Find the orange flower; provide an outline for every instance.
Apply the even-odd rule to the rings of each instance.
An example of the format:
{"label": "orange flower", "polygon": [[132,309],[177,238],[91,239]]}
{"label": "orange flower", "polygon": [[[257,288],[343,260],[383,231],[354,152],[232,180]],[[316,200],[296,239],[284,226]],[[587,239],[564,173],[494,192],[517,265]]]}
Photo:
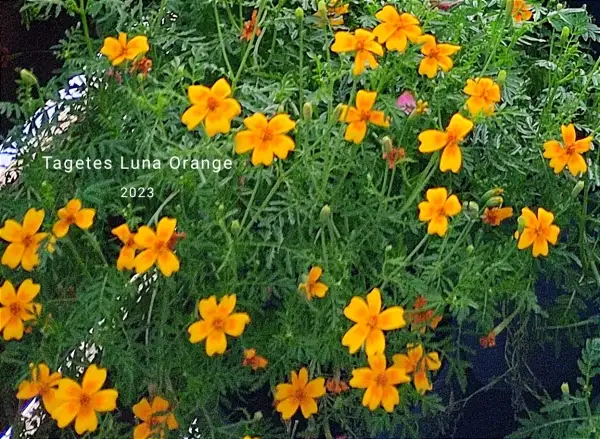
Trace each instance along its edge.
{"label": "orange flower", "polygon": [[337,32],[335,35],[335,40],[331,48],[332,51],[337,53],[350,52],[355,52],[355,58],[353,70],[353,75],[360,75],[364,70],[367,65],[371,68],[375,68],[379,65],[373,54],[383,56],[383,48],[375,40],[375,35],[369,31],[364,29],[357,29],[354,34],[347,32]]}
{"label": "orange flower", "polygon": [[190,343],[198,343],[206,339],[206,352],[209,357],[215,354],[223,354],[227,347],[227,343],[226,334],[232,337],[239,337],[244,331],[246,326],[250,321],[250,316],[246,313],[232,313],[236,305],[236,294],[223,295],[219,304],[217,304],[216,296],[212,296],[207,299],[200,300],[198,304],[198,308],[201,319],[193,324],[188,329]]}
{"label": "orange flower", "polygon": [[493,330],[486,336],[484,336],[480,337],[480,346],[485,349],[488,348],[495,347],[496,345],[496,336]]}
{"label": "orange flower", "polygon": [[392,147],[389,152],[384,152],[381,157],[388,162],[388,169],[394,169],[398,161],[403,160],[406,156],[406,152],[404,148],[398,148]]}
{"label": "orange flower", "polygon": [[306,296],[309,301],[314,297],[323,298],[328,290],[328,286],[324,283],[318,281],[322,274],[322,268],[318,266],[313,266],[310,270],[305,282],[299,284],[299,289],[304,292]]}
{"label": "orange flower", "polygon": [[456,195],[452,195],[448,198],[448,191],[444,188],[434,188],[428,190],[426,194],[427,201],[424,201],[418,204],[419,214],[419,221],[428,222],[428,226],[427,233],[431,235],[438,234],[441,238],[446,234],[448,227],[448,218],[457,215],[463,209]]}
{"label": "orange flower", "polygon": [[436,371],[440,369],[441,363],[438,352],[432,352],[425,355],[423,347],[420,343],[418,346],[407,345],[408,350],[407,355],[403,354],[397,354],[393,356],[394,367],[397,367],[407,373],[413,373],[413,380],[415,387],[419,393],[423,394],[427,391],[432,390],[432,385],[427,376],[427,371]]}
{"label": "orange flower", "polygon": [[497,207],[491,208],[485,208],[483,214],[481,218],[484,223],[489,225],[496,226],[500,226],[501,222],[513,216],[513,211],[512,207],[507,207],[503,208]]}
{"label": "orange flower", "polygon": [[244,22],[244,26],[243,26],[240,38],[247,41],[250,41],[254,35],[259,36],[262,31],[258,26],[257,21],[257,14],[258,12],[255,8],[252,12],[250,20]]}
{"label": "orange flower", "polygon": [[413,305],[414,311],[406,311],[406,320],[410,323],[412,331],[418,330],[421,333],[425,333],[427,327],[430,327],[432,330],[436,328],[443,317],[442,315],[434,315],[434,310],[431,309],[427,310],[422,310],[427,304],[427,299],[423,296],[418,296]]}
{"label": "orange flower", "polygon": [[127,40],[127,34],[122,32],[118,34],[118,39],[113,37],[108,37],[104,39],[104,43],[100,51],[100,53],[106,56],[111,61],[113,66],[119,65],[126,60],[132,60],[139,56],[148,52],[150,48],[146,36],[137,36],[128,41]]}
{"label": "orange flower", "polygon": [[296,124],[287,114],[278,114],[269,120],[263,113],[256,113],[251,116],[244,119],[244,124],[247,129],[236,133],[234,140],[236,154],[243,154],[249,151],[253,151],[251,161],[254,166],[262,164],[266,166],[270,166],[275,156],[282,160],[287,158],[289,152],[295,150],[295,142],[287,133],[295,128]]}
{"label": "orange flower", "polygon": [[328,392],[335,394],[339,394],[344,392],[348,390],[349,389],[348,385],[345,381],[338,379],[332,378],[327,380],[325,386]]}
{"label": "orange flower", "polygon": [[231,97],[232,91],[230,86],[225,78],[221,78],[211,88],[201,85],[193,85],[188,88],[188,95],[191,105],[183,114],[181,118],[182,123],[186,125],[189,131],[195,129],[200,123],[204,122],[204,128],[207,136],[212,137],[219,133],[225,134],[229,132],[231,127],[231,121],[241,113],[241,107],[239,103]]}
{"label": "orange flower", "polygon": [[549,164],[553,169],[556,174],[560,173],[566,166],[573,177],[583,173],[587,170],[587,165],[582,154],[590,150],[593,137],[591,136],[578,140],[576,138],[576,133],[573,124],[566,126],[561,126],[563,142],[552,140],[544,143],[544,152],[543,157],[551,159]]}
{"label": "orange flower", "polygon": [[159,396],[154,396],[151,405],[145,397],[131,408],[136,417],[143,422],[135,427],[133,434],[133,439],[153,439],[158,437],[164,439],[166,430],[172,430],[177,429],[179,425],[168,401]]}
{"label": "orange flower", "polygon": [[467,119],[458,113],[452,116],[449,124],[444,132],[436,130],[427,130],[422,132],[418,137],[420,142],[419,151],[423,153],[431,153],[438,150],[443,149],[440,162],[440,169],[443,173],[449,170],[457,174],[462,166],[462,153],[459,144],[472,130],[474,125],[473,122]]}
{"label": "orange flower", "polygon": [[121,248],[117,262],[117,269],[120,271],[124,269],[132,270],[135,265],[135,253],[138,248],[135,242],[135,235],[130,230],[128,224],[123,224],[111,230],[111,233],[116,236],[123,243],[123,247]]}
{"label": "orange flower", "polygon": [[256,350],[257,349],[252,348],[244,350],[244,358],[242,364],[244,366],[249,366],[255,371],[259,369],[266,368],[268,364],[268,360],[264,357],[257,355]]}
{"label": "orange flower", "polygon": [[133,63],[130,69],[130,73],[136,73],[136,72],[140,74],[144,77],[146,77],[152,68],[153,63],[151,59],[144,56],[138,60]]}
{"label": "orange flower", "polygon": [[24,329],[24,322],[32,320],[39,316],[42,309],[42,305],[32,301],[40,293],[40,284],[34,284],[31,279],[27,279],[20,284],[17,293],[10,281],[6,280],[0,288],[0,320],[0,331],[3,331],[3,336],[6,341],[13,339],[22,340]]}
{"label": "orange flower", "polygon": [[532,253],[535,258],[540,255],[544,256],[548,256],[548,242],[555,246],[560,232],[559,227],[553,224],[554,218],[553,214],[540,207],[537,216],[528,208],[523,208],[521,217],[524,219],[524,230],[519,234],[518,249],[524,249],[533,245]]}
{"label": "orange flower", "polygon": [[353,297],[349,305],[345,307],[344,314],[347,318],[356,323],[345,334],[342,340],[342,345],[349,347],[349,352],[352,354],[358,351],[361,346],[365,345],[367,355],[385,351],[385,337],[383,331],[388,331],[401,328],[406,325],[404,318],[404,309],[398,306],[394,306],[383,311],[381,309],[382,305],[380,289],[374,288],[367,296],[367,301],[360,297]]}
{"label": "orange flower", "polygon": [[530,5],[524,0],[514,0],[512,11],[512,16],[515,22],[527,21],[531,19],[533,14],[531,5]]}
{"label": "orange flower", "polygon": [[387,128],[390,124],[389,118],[385,116],[384,111],[372,110],[374,104],[377,97],[377,92],[371,92],[364,90],[359,90],[356,96],[356,107],[350,107],[345,105],[341,105],[341,109],[339,121],[348,123],[345,133],[345,140],[353,142],[357,144],[362,142],[367,132],[367,124],[370,123]]}
{"label": "orange flower", "polygon": [[45,233],[38,233],[43,221],[45,215],[44,210],[37,210],[32,208],[26,212],[22,225],[11,219],[6,220],[3,227],[0,230],[0,238],[10,243],[4,252],[1,261],[2,264],[14,270],[20,264],[25,271],[32,271],[35,266],[39,265],[39,257],[38,252],[41,241],[49,234]]}
{"label": "orange flower", "polygon": [[357,388],[366,389],[362,401],[362,405],[373,411],[381,405],[389,413],[393,412],[394,408],[400,401],[400,397],[396,386],[399,384],[410,382],[410,378],[405,370],[393,366],[386,369],[386,359],[383,353],[378,352],[368,356],[368,362],[370,367],[366,367],[352,370],[353,377],[350,381],[350,386]]}
{"label": "orange flower", "polygon": [[142,250],[134,259],[135,270],[139,274],[146,272],[156,263],[163,275],[169,277],[180,269],[180,263],[178,258],[169,245],[174,234],[177,222],[177,220],[172,218],[164,217],[159,221],[155,232],[150,227],[143,225],[138,231],[134,238],[134,242],[137,247]]}
{"label": "orange flower", "polygon": [[327,17],[331,26],[336,27],[342,26],[344,23],[344,15],[349,13],[349,4],[341,4],[340,0],[331,0],[327,6]]}
{"label": "orange flower", "polygon": [[53,227],[53,234],[58,238],[64,237],[68,232],[71,225],[75,225],[83,230],[87,230],[92,226],[94,218],[96,212],[95,209],[87,208],[82,208],[81,200],[77,199],[71,199],[65,207],[58,210],[59,221],[56,222]]}
{"label": "orange flower", "polygon": [[324,378],[320,377],[309,382],[308,371],[303,366],[297,375],[295,371],[291,371],[291,384],[283,383],[276,386],[274,398],[276,405],[276,410],[281,413],[284,420],[290,419],[300,407],[303,416],[307,419],[318,412],[316,399],[322,397],[326,392],[324,385]]}
{"label": "orange flower", "polygon": [[376,17],[381,23],[374,29],[373,33],[381,44],[385,43],[388,50],[393,51],[397,51],[404,53],[407,47],[408,41],[414,43],[422,33],[420,26],[419,20],[411,14],[407,13],[400,14],[393,6],[387,5],[381,11],[377,12]]}
{"label": "orange flower", "polygon": [[31,373],[32,381],[25,380],[20,383],[18,388],[17,399],[22,400],[27,400],[37,396],[41,396],[44,407],[48,413],[51,413],[56,406],[56,391],[59,381],[63,375],[59,372],[50,373],[50,370],[45,363],[41,363],[37,366],[31,365]]}
{"label": "orange flower", "polygon": [[457,45],[447,44],[437,44],[435,37],[431,35],[424,35],[417,38],[417,43],[422,44],[421,53],[425,56],[421,61],[418,69],[419,74],[431,78],[435,77],[439,69],[447,72],[453,68],[453,62],[450,56],[461,50],[461,47]]}
{"label": "orange flower", "polygon": [[487,116],[493,114],[495,110],[495,104],[500,101],[501,98],[499,85],[489,78],[477,78],[473,80],[469,78],[463,92],[470,96],[466,102],[467,107],[472,116],[482,113]]}

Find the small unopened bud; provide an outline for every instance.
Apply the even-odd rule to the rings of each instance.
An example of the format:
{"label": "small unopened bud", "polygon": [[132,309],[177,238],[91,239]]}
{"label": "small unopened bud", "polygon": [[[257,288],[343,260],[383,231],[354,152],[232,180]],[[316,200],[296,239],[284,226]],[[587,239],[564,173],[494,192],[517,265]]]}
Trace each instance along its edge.
{"label": "small unopened bud", "polygon": [[331,215],[331,210],[329,206],[330,205],[324,205],[320,212],[320,220],[325,223],[328,222]]}
{"label": "small unopened bud", "polygon": [[263,415],[261,411],[256,411],[258,412],[255,412],[253,417],[254,421],[261,421],[259,420],[263,419]]}
{"label": "small unopened bud", "polygon": [[241,230],[241,226],[239,221],[237,220],[233,220],[230,226],[231,233],[235,236],[238,236]]}
{"label": "small unopened bud", "polygon": [[512,13],[514,4],[514,0],[506,0],[505,7],[505,15],[506,19],[510,19],[512,17]]}
{"label": "small unopened bud", "polygon": [[517,224],[518,224],[518,229],[517,231],[519,234],[522,233],[525,227],[525,219],[523,216],[519,216]]}
{"label": "small unopened bud", "polygon": [[474,250],[474,246],[471,244],[468,247],[467,245],[466,251],[468,255],[472,254]]}
{"label": "small unopened bud", "polygon": [[567,41],[570,35],[570,31],[569,27],[565,26],[562,28],[560,40],[562,44],[565,44]]}
{"label": "small unopened bud", "polygon": [[343,104],[338,104],[334,110],[334,117],[339,121],[343,122],[346,116],[347,110],[347,106]]}
{"label": "small unopened bud", "polygon": [[26,84],[26,85],[33,86],[38,84],[38,80],[36,76],[29,70],[25,69],[21,69],[19,73],[21,78],[22,82]]}
{"label": "small unopened bud", "polygon": [[482,197],[481,201],[485,203],[486,202],[491,198],[493,197],[502,195],[505,191],[501,188],[494,188],[489,190],[482,196]]}
{"label": "small unopened bud", "polygon": [[298,7],[297,9],[296,7],[295,14],[297,19],[302,20],[304,17],[304,12],[302,8]]}
{"label": "small unopened bud", "polygon": [[560,10],[561,10],[565,7],[564,6],[562,3],[558,3],[556,6],[557,11]]}
{"label": "small unopened bud", "polygon": [[225,209],[225,207],[223,203],[222,203],[218,205],[218,209],[219,213],[222,213]]}
{"label": "small unopened bud", "polygon": [[388,136],[384,136],[382,139],[382,143],[384,148],[384,151],[387,153],[391,152],[393,145],[392,141]]}
{"label": "small unopened bud", "polygon": [[563,394],[564,395],[569,395],[570,393],[570,388],[568,382],[563,382],[561,385],[561,391]]}
{"label": "small unopened bud", "polygon": [[321,14],[325,13],[324,14],[326,15],[328,11],[327,10],[327,5],[325,1],[319,1],[318,6],[318,12]]}
{"label": "small unopened bud", "polygon": [[501,70],[498,74],[497,81],[501,84],[505,82],[507,77],[507,73],[506,70]]}
{"label": "small unopened bud", "polygon": [[308,101],[304,103],[303,108],[303,117],[305,121],[308,121],[312,119],[313,113],[313,107],[311,102],[309,101]]}
{"label": "small unopened bud", "polygon": [[581,181],[578,181],[572,190],[571,195],[572,198],[576,198],[581,192],[584,189],[585,183],[583,180],[579,180]]}
{"label": "small unopened bud", "polygon": [[497,207],[502,205],[504,200],[503,199],[501,196],[493,196],[486,201],[485,206],[486,207]]}
{"label": "small unopened bud", "polygon": [[388,245],[385,247],[385,251],[386,253],[391,251],[393,247],[391,246],[393,245]]}
{"label": "small unopened bud", "polygon": [[283,104],[280,104],[277,108],[277,114],[285,113],[285,108]]}
{"label": "small unopened bud", "polygon": [[368,182],[372,182],[373,177],[371,173],[367,173],[367,180]]}
{"label": "small unopened bud", "polygon": [[473,201],[466,202],[467,201],[463,202],[463,212],[471,219],[477,219],[479,215],[479,204]]}

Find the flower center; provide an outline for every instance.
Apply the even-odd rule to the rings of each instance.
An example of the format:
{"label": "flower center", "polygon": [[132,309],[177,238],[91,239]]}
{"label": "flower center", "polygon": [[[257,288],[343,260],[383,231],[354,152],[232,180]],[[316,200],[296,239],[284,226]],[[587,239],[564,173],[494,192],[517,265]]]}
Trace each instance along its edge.
{"label": "flower center", "polygon": [[12,303],[9,307],[11,314],[15,316],[19,316],[21,312],[22,308],[20,304],[18,303]]}
{"label": "flower center", "polygon": [[83,408],[88,408],[91,403],[91,399],[89,395],[83,394],[80,398],[80,404],[82,407]]}
{"label": "flower center", "polygon": [[371,112],[368,110],[361,110],[360,115],[361,120],[366,122],[367,121],[371,118],[370,117]]}
{"label": "flower center", "polygon": [[569,145],[566,148],[565,154],[568,156],[569,156],[573,155],[576,151],[575,149],[575,145],[573,144]]}
{"label": "flower center", "polygon": [[220,318],[216,318],[213,322],[213,329],[215,329],[222,330],[224,326],[224,319],[219,317]]}
{"label": "flower center", "polygon": [[365,46],[366,42],[362,40],[360,40],[356,42],[356,46],[355,50],[358,52],[359,51],[363,51],[365,50]]}
{"label": "flower center", "polygon": [[430,49],[428,57],[433,58],[438,58],[439,54],[440,53],[438,48],[436,47],[435,47],[430,48]]}
{"label": "flower center", "polygon": [[22,240],[22,244],[26,247],[29,247],[33,245],[34,241],[33,242],[33,237],[29,235],[25,235]]}
{"label": "flower center", "polygon": [[219,106],[219,101],[214,97],[212,96],[208,98],[207,102],[207,106],[210,111],[212,111],[216,110]]}
{"label": "flower center", "polygon": [[300,403],[306,399],[306,393],[304,388],[300,388],[296,390],[295,395],[294,395],[296,400]]}
{"label": "flower center", "polygon": [[262,138],[263,142],[268,142],[274,139],[274,135],[270,129],[269,128],[265,128],[262,134]]}
{"label": "flower center", "polygon": [[370,328],[375,328],[377,325],[378,320],[378,316],[376,315],[374,315],[370,317],[367,322],[367,326],[372,327]]}
{"label": "flower center", "polygon": [[375,379],[377,385],[383,387],[387,385],[388,384],[388,380],[386,375],[384,374],[386,373],[381,373],[376,377],[376,381]]}

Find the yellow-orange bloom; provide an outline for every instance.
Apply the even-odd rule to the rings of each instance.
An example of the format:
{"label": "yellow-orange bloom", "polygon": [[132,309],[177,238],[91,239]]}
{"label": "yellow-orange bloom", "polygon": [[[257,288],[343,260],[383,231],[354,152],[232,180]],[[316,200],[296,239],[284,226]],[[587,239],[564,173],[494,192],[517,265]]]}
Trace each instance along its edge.
{"label": "yellow-orange bloom", "polygon": [[421,75],[433,78],[437,75],[438,69],[448,72],[453,66],[453,60],[449,57],[459,51],[461,47],[457,45],[447,44],[438,44],[434,36],[430,35],[424,35],[417,38],[417,43],[422,44],[421,52],[424,56],[420,63],[418,72]]}
{"label": "yellow-orange bloom", "polygon": [[149,227],[144,225],[139,229],[134,238],[134,241],[138,248],[143,250],[134,258],[135,271],[139,274],[146,272],[156,263],[163,274],[168,277],[179,270],[180,264],[178,257],[175,255],[170,245],[176,228],[177,220],[172,218],[164,217],[159,222],[155,232]]}
{"label": "yellow-orange bloom", "polygon": [[41,396],[44,407],[48,413],[51,413],[56,406],[56,391],[59,381],[63,375],[59,372],[50,373],[50,370],[44,362],[38,365],[31,365],[31,372],[32,380],[23,380],[19,385],[16,397],[20,400],[27,400],[37,396]]}
{"label": "yellow-orange bloom", "polygon": [[441,361],[437,352],[430,352],[425,355],[423,347],[421,344],[415,346],[409,345],[407,355],[403,354],[397,354],[393,356],[394,365],[391,367],[396,367],[408,373],[413,373],[413,380],[416,390],[422,394],[432,389],[432,385],[427,375],[427,371],[436,371],[440,369],[441,365]]}
{"label": "yellow-orange bloom", "polygon": [[391,51],[397,51],[404,53],[407,47],[409,41],[413,43],[416,42],[418,37],[422,34],[422,30],[419,25],[419,20],[411,14],[407,13],[400,14],[393,6],[387,5],[381,11],[377,12],[376,17],[381,23],[374,29],[373,33],[381,44],[385,43],[387,49]]}
{"label": "yellow-orange bloom", "polygon": [[218,304],[215,296],[200,300],[198,306],[201,319],[188,327],[189,339],[191,343],[199,343],[206,339],[205,349],[208,356],[212,356],[215,354],[223,354],[227,347],[227,342],[226,335],[233,337],[239,337],[244,331],[246,326],[250,321],[250,316],[246,313],[232,313],[236,305],[236,295],[232,294],[223,296]]}
{"label": "yellow-orange bloom", "polygon": [[494,226],[498,226],[505,220],[513,216],[513,207],[506,207],[502,208],[498,207],[493,207],[491,208],[485,208],[485,209],[481,218],[484,223],[490,225]]}
{"label": "yellow-orange bloom", "polygon": [[349,352],[352,354],[358,351],[361,346],[365,345],[367,355],[385,351],[385,337],[383,331],[388,331],[401,328],[406,325],[404,318],[404,309],[399,306],[394,306],[382,311],[381,294],[379,288],[374,288],[367,296],[366,301],[361,297],[353,297],[349,305],[345,307],[344,314],[347,318],[356,323],[345,334],[342,340],[342,345],[349,347]]}
{"label": "yellow-orange bloom", "polygon": [[42,305],[33,301],[40,291],[40,284],[34,284],[31,279],[27,279],[20,284],[17,293],[11,281],[6,280],[0,288],[0,331],[3,331],[3,336],[6,341],[13,339],[22,340],[24,329],[24,322],[32,320],[39,316],[42,309]]}
{"label": "yellow-orange bloom", "polygon": [[295,371],[291,371],[291,384],[283,383],[276,386],[274,398],[276,405],[276,410],[281,413],[284,420],[290,419],[300,407],[303,417],[307,419],[318,412],[316,399],[322,397],[326,392],[324,384],[325,380],[321,377],[314,379],[309,382],[307,369],[302,367],[297,375]]}
{"label": "yellow-orange bloom", "polygon": [[353,69],[353,74],[358,75],[362,73],[366,67],[375,68],[379,65],[374,55],[383,56],[383,49],[381,45],[375,41],[375,35],[369,31],[364,29],[357,29],[354,34],[347,32],[337,32],[331,50],[336,53],[355,52],[355,59]]}
{"label": "yellow-orange bloom", "polygon": [[58,238],[64,237],[68,232],[71,225],[75,225],[84,230],[88,229],[92,226],[94,218],[96,212],[95,209],[87,208],[82,208],[81,200],[77,199],[71,199],[65,207],[58,210],[59,221],[56,222],[53,227],[53,234]]}
{"label": "yellow-orange bloom", "polygon": [[314,297],[323,298],[328,290],[328,286],[324,283],[318,281],[321,276],[323,271],[321,267],[317,266],[313,266],[310,270],[305,282],[300,283],[299,289],[304,292],[308,300],[310,300]]}
{"label": "yellow-orange bloom", "polygon": [[134,268],[135,264],[135,253],[138,248],[135,242],[135,234],[131,232],[129,227],[126,223],[112,229],[111,233],[116,236],[124,244],[120,251],[117,261],[117,269],[120,271],[124,269],[130,270]]}
{"label": "yellow-orange bloom", "polygon": [[128,41],[127,41],[127,33],[120,32],[118,38],[108,37],[104,39],[104,43],[100,51],[100,53],[106,56],[112,63],[115,66],[120,64],[126,60],[132,60],[148,52],[150,48],[146,36],[137,36]]}
{"label": "yellow-orange bloom", "polygon": [[544,157],[551,159],[549,164],[558,175],[566,166],[573,177],[583,173],[587,170],[587,165],[582,154],[590,150],[593,137],[591,136],[578,140],[576,138],[575,127],[571,124],[567,126],[561,126],[561,130],[563,139],[562,143],[555,140],[548,141],[544,143]]}
{"label": "yellow-orange bloom", "polygon": [[261,356],[256,353],[256,348],[244,349],[244,358],[242,364],[244,366],[249,366],[255,371],[262,368],[266,368],[268,364],[268,360],[264,357]]}
{"label": "yellow-orange bloom", "polygon": [[512,11],[512,16],[515,22],[527,21],[531,19],[533,15],[532,8],[525,0],[514,0]]}
{"label": "yellow-orange bloom", "polygon": [[490,115],[494,113],[495,109],[495,104],[500,101],[501,97],[499,85],[494,82],[491,78],[478,78],[474,79],[468,79],[463,92],[470,96],[466,101],[466,105],[471,115],[475,116],[482,112],[485,115]]}
{"label": "yellow-orange bloom", "polygon": [[195,129],[200,123],[204,122],[204,128],[207,135],[212,137],[219,133],[225,134],[229,132],[231,127],[231,121],[242,112],[241,106],[235,99],[231,97],[232,91],[230,86],[225,78],[220,78],[211,88],[201,85],[193,85],[188,88],[188,95],[191,105],[183,114],[181,120],[185,124],[189,130]]}
{"label": "yellow-orange bloom", "polygon": [[426,197],[427,201],[423,201],[418,205],[419,213],[419,221],[428,222],[428,227],[427,232],[431,235],[438,234],[441,238],[446,234],[448,227],[448,218],[457,215],[463,209],[456,195],[452,195],[448,198],[448,193],[446,188],[433,188],[426,191]]}
{"label": "yellow-orange bloom", "polygon": [[372,108],[377,97],[377,92],[371,92],[364,90],[359,90],[356,96],[356,107],[351,107],[344,105],[340,105],[341,109],[339,121],[348,123],[345,133],[345,140],[353,142],[357,144],[362,142],[366,134],[368,123],[387,128],[390,124],[389,117],[386,117],[383,111],[373,110]]}
{"label": "yellow-orange bloom", "polygon": [[152,439],[160,437],[162,439],[165,437],[166,430],[172,430],[177,429],[179,425],[168,401],[159,396],[155,396],[150,403],[145,397],[131,408],[136,417],[142,421],[140,424],[135,427],[133,434],[134,439]]}
{"label": "yellow-orange bloom", "polygon": [[523,208],[521,217],[524,219],[524,230],[519,234],[518,249],[524,249],[533,245],[532,253],[534,257],[543,256],[547,256],[549,251],[548,242],[555,246],[560,232],[559,227],[553,224],[554,219],[554,215],[542,208],[538,208],[538,212],[537,216],[528,208]]}
{"label": "yellow-orange bloom", "polygon": [[83,376],[81,385],[72,379],[64,378],[60,380],[56,394],[57,405],[50,415],[57,421],[58,428],[64,428],[75,420],[75,430],[80,436],[88,431],[92,432],[96,431],[98,424],[97,412],[107,412],[115,410],[118,393],[116,389],[101,389],[105,382],[107,374],[106,369],[97,367],[93,364],[88,367]]}
{"label": "yellow-orange bloom", "polygon": [[433,309],[425,310],[423,309],[428,303],[427,299],[423,296],[418,296],[413,305],[413,310],[409,311],[406,311],[405,315],[406,319],[410,324],[412,331],[417,331],[423,334],[426,332],[427,326],[433,330],[436,329],[443,317],[442,315],[435,315]]}
{"label": "yellow-orange bloom", "polygon": [[344,15],[349,13],[349,4],[344,4],[339,0],[331,0],[327,5],[326,9],[324,10],[319,9],[314,15],[317,18],[319,27],[325,27],[328,21],[332,28],[338,27],[344,25]]}
{"label": "yellow-orange bloom", "polygon": [[248,435],[247,435],[242,439],[261,439],[258,437],[252,437]]}
{"label": "yellow-orange bloom", "polygon": [[443,149],[440,161],[440,169],[443,173],[449,170],[457,174],[462,166],[462,152],[458,144],[472,131],[474,123],[457,113],[452,116],[449,124],[444,132],[436,130],[427,130],[422,132],[418,137],[420,142],[419,151],[423,153],[431,153],[438,150]]}
{"label": "yellow-orange bloom", "polygon": [[368,356],[369,367],[354,369],[352,373],[352,378],[349,383],[351,387],[356,388],[366,389],[362,401],[362,405],[373,411],[381,405],[387,412],[391,413],[400,401],[400,397],[396,386],[399,384],[410,382],[410,378],[405,371],[397,367],[386,368],[386,359],[384,353],[375,353]]}
{"label": "yellow-orange bloom", "polygon": [[45,233],[38,233],[43,221],[45,215],[44,210],[38,210],[31,208],[26,213],[21,226],[17,221],[10,219],[6,220],[3,227],[0,230],[0,238],[10,243],[2,255],[1,263],[13,269],[17,268],[21,264],[22,268],[27,271],[32,271],[35,266],[39,265],[39,257],[38,252],[41,241],[49,234]]}
{"label": "yellow-orange bloom", "polygon": [[252,150],[251,162],[255,166],[262,164],[266,166],[270,166],[275,156],[282,160],[287,158],[289,152],[295,150],[295,142],[287,133],[295,128],[296,124],[287,114],[278,114],[269,120],[263,113],[256,113],[251,116],[244,119],[244,124],[247,129],[237,133],[234,140],[236,154],[243,154]]}

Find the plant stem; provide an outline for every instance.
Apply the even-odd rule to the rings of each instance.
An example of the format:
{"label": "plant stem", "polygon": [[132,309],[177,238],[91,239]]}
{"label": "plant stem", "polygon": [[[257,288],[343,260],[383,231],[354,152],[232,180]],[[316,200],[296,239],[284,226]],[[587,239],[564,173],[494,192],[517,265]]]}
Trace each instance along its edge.
{"label": "plant stem", "polygon": [[303,105],[304,84],[303,69],[304,47],[304,20],[303,16],[298,19],[299,23],[299,80],[298,89],[299,97],[299,106],[298,108],[302,115]]}
{"label": "plant stem", "polygon": [[94,56],[94,51],[93,49],[88,26],[86,12],[85,0],[80,0],[79,5],[78,11],[80,15],[81,20],[86,43],[90,57],[93,58]]}
{"label": "plant stem", "polygon": [[99,255],[103,262],[105,266],[109,265],[104,255],[103,254],[99,244],[94,235],[87,230],[83,230],[86,236],[92,245],[92,246],[96,251]]}
{"label": "plant stem", "polygon": [[230,76],[233,76],[233,70],[229,60],[224,42],[223,35],[221,29],[221,25],[219,17],[219,14],[216,0],[213,4],[213,10],[217,27],[217,31],[220,45],[222,54]]}
{"label": "plant stem", "polygon": [[435,171],[435,165],[437,165],[439,157],[439,151],[433,154],[427,166],[421,174],[421,181],[417,185],[413,191],[405,202],[400,209],[397,215],[402,216],[412,205],[414,201],[423,189],[426,184],[433,175]]}
{"label": "plant stem", "polygon": [[263,13],[266,0],[262,0],[257,15],[256,25],[252,33],[251,39],[249,41],[237,72],[232,82],[231,90],[235,90],[236,85],[240,78],[251,50],[252,50],[253,44],[256,37],[256,29],[258,28],[264,17],[264,13]]}
{"label": "plant stem", "polygon": [[244,213],[243,217],[242,218],[241,225],[242,229],[244,225],[254,202],[259,186],[262,180],[262,172],[258,171],[258,176],[256,180],[255,186],[251,195],[251,197]]}

